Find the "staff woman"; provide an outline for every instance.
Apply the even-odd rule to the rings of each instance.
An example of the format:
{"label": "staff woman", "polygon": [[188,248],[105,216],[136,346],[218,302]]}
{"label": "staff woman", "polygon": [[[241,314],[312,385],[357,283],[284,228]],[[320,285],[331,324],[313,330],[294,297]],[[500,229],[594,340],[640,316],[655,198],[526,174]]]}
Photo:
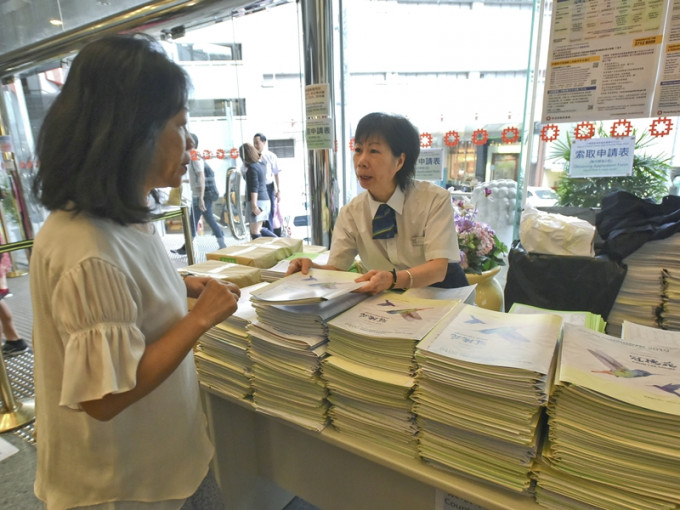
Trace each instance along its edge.
{"label": "staff woman", "polygon": [[401,289],[430,286],[455,287],[467,285],[467,281],[459,263],[460,257],[450,195],[445,189],[428,182],[415,180],[415,166],[420,150],[420,137],[415,127],[405,117],[372,112],[361,119],[356,127],[354,162],[355,172],[360,185],[368,192],[360,194],[340,210],[333,232],[328,265],[316,265],[308,257],[291,260],[287,274],[301,271],[306,274],[311,267],[348,271],[357,254],[368,271],[356,280],[367,282],[358,291],[372,293],[394,288]]}

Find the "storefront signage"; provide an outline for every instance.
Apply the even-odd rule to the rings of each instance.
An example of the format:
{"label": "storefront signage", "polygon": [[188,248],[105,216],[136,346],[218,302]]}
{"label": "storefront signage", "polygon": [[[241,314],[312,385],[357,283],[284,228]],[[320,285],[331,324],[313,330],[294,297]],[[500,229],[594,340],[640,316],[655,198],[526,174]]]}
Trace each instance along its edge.
{"label": "storefront signage", "polygon": [[581,140],[576,140],[572,143],[569,167],[569,176],[585,178],[600,177],[622,177],[632,175],[635,140],[634,136],[615,138],[600,138]]}

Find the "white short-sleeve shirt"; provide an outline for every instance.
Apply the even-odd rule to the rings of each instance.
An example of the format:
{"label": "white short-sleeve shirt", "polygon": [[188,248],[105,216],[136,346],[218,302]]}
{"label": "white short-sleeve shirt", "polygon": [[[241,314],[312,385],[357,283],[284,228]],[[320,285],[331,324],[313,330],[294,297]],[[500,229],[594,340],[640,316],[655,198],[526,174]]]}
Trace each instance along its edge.
{"label": "white short-sleeve shirt", "polygon": [[207,435],[206,420],[200,404],[199,389],[192,352],[160,386],[109,421],[98,421],[81,410],[80,402],[99,398],[109,393],[123,392],[135,387],[137,366],[146,346],[156,340],[187,313],[186,287],[171,264],[162,241],[151,225],[122,226],[108,220],[58,211],[51,214],[36,237],[32,254],[30,275],[34,317],[33,343],[35,358],[36,425],[38,460],[35,491],[48,510],[58,510],[75,507],[137,508],[147,502],[153,509],[180,508],[184,499],[194,493],[207,473],[213,450]]}
{"label": "white short-sleeve shirt", "polygon": [[460,256],[450,195],[447,190],[426,181],[415,181],[413,186],[404,193],[398,187],[386,203],[396,211],[397,235],[391,239],[372,239],[372,220],[380,203],[374,200],[368,192],[361,193],[341,209],[333,230],[328,264],[345,271],[352,265],[358,253],[364,266],[369,269],[390,270],[394,268],[400,270],[416,266],[437,258],[445,258],[452,262],[460,262]]}

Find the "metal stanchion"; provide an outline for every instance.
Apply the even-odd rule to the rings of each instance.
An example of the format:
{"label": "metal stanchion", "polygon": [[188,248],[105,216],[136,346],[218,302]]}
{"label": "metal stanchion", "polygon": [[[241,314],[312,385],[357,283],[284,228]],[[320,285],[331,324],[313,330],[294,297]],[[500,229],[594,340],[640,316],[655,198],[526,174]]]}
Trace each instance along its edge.
{"label": "metal stanchion", "polygon": [[0,433],[2,433],[16,429],[34,421],[35,417],[35,406],[34,399],[30,398],[22,399],[18,401],[14,398],[7,373],[3,357],[0,350],[0,395],[3,400],[3,407],[0,411]]}
{"label": "metal stanchion", "polygon": [[183,232],[185,239],[185,245],[188,265],[193,265],[195,259],[194,254],[190,223],[191,220],[188,206],[165,206],[161,207],[162,213],[152,215],[152,220],[155,221],[170,219],[180,217],[182,224]]}
{"label": "metal stanchion", "polygon": [[[0,410],[0,434],[18,428],[34,421],[35,417],[35,408],[34,399],[30,398],[22,399],[18,401],[14,398],[8,376],[3,356],[0,350],[0,395],[3,401],[3,406]],[[28,249],[32,248],[33,240],[26,240],[0,246],[0,253],[13,251],[20,249]]]}
{"label": "metal stanchion", "polygon": [[187,258],[187,265],[194,265],[195,261],[193,245],[193,240],[191,234],[190,218],[189,207],[185,206],[181,206],[182,216],[182,221],[183,231],[185,239],[185,246]]}

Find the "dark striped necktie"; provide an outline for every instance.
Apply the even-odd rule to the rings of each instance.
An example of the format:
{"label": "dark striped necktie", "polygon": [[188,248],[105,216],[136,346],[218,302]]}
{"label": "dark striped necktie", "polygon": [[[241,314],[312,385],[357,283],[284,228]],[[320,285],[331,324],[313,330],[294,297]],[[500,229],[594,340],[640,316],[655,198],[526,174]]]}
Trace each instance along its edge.
{"label": "dark striped necktie", "polygon": [[395,212],[391,207],[384,203],[379,206],[372,223],[373,229],[373,239],[386,239],[393,238],[397,232],[397,229]]}

